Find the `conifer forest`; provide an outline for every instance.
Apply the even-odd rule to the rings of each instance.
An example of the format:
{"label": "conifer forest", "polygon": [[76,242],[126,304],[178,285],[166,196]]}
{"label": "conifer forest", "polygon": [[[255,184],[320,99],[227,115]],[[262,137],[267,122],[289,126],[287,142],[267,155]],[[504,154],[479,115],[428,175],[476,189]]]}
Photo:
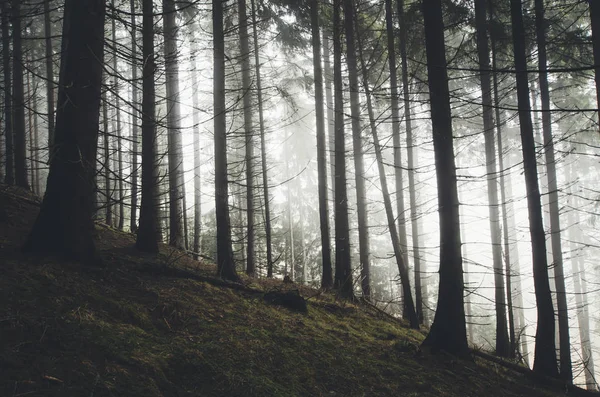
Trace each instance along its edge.
{"label": "conifer forest", "polygon": [[[600,376],[593,363],[600,361],[600,129],[600,0],[1,0],[0,188],[27,191],[39,200],[39,210],[19,248],[23,254],[38,258],[57,257],[86,269],[106,267],[106,253],[98,248],[100,226],[132,237],[131,249],[150,258],[166,246],[201,263],[214,264],[211,276],[228,286],[274,280],[333,295],[337,301],[362,302],[425,334],[417,349],[469,360],[476,349],[550,380],[598,392]],[[3,246],[0,238],[0,279]]]}

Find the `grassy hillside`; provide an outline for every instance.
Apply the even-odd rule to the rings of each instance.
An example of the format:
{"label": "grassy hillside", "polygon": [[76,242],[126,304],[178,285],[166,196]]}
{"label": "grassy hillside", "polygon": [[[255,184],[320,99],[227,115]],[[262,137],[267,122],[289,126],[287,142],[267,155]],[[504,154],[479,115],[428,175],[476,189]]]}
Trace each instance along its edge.
{"label": "grassy hillside", "polygon": [[160,256],[142,255],[133,250],[133,237],[98,224],[98,246],[106,268],[88,268],[56,259],[24,255],[18,251],[39,210],[35,200],[21,191],[0,186],[0,396],[11,396],[388,396],[563,396],[565,391],[545,389],[526,377],[489,362],[464,362],[445,355],[430,356],[419,351],[418,346],[424,335],[372,309],[337,301],[331,296],[304,287],[299,291],[308,301],[308,313],[302,314],[265,302],[264,292],[280,289],[298,289],[272,280],[260,282],[244,279],[246,287],[223,284],[213,279],[214,267],[209,264],[199,264],[164,246]]}

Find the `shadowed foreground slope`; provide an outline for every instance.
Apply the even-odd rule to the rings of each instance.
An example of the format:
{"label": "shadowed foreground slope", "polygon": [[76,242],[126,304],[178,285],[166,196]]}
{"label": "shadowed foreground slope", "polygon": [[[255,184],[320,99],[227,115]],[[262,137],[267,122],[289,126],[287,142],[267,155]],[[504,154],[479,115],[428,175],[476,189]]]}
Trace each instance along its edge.
{"label": "shadowed foreground slope", "polygon": [[335,396],[559,396],[565,392],[544,389],[521,375],[489,362],[466,363],[445,355],[426,356],[416,348],[425,336],[371,309],[337,302],[332,297],[304,287],[300,293],[309,300],[307,315],[265,303],[262,293],[284,286],[274,281],[253,282],[245,278],[248,289],[211,281],[215,266],[195,262],[164,246],[159,256],[140,255],[133,248],[133,237],[98,224],[97,229],[98,250],[106,268],[86,268],[73,263],[21,254],[20,249],[40,207],[27,193],[0,185],[0,395],[8,396]]}

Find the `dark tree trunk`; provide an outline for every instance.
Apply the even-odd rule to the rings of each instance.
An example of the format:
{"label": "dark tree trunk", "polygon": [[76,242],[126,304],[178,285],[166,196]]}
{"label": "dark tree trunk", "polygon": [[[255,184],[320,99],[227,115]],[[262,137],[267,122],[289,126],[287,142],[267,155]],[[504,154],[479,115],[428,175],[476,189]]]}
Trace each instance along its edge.
{"label": "dark tree trunk", "polygon": [[460,232],[459,210],[453,142],[451,113],[444,40],[444,29],[441,0],[430,0],[424,4],[423,11],[425,27],[428,79],[429,84],[431,113],[437,182],[440,231],[440,258],[438,303],[431,329],[423,344],[435,350],[443,350],[459,356],[468,356],[469,352],[466,333],[464,306],[464,288]]}
{"label": "dark tree trunk", "polygon": [[370,283],[370,266],[369,229],[367,218],[367,203],[364,166],[363,153],[363,145],[361,133],[360,116],[360,104],[358,84],[358,71],[356,57],[354,23],[354,4],[353,0],[344,0],[344,19],[346,38],[346,57],[349,79],[351,118],[355,172],[355,177],[357,200],[358,233],[359,241],[359,255],[361,267],[361,283],[363,295],[366,299],[370,299],[371,290]]}
{"label": "dark tree trunk", "polygon": [[416,194],[416,162],[414,156],[415,143],[414,145],[412,122],[411,105],[409,94],[409,87],[408,68],[406,44],[407,31],[404,10],[404,0],[397,0],[398,15],[398,19],[400,23],[400,33],[399,42],[402,71],[404,114],[406,130],[407,161],[409,189],[410,210],[412,237],[414,272],[415,296],[416,309],[420,324],[422,324],[427,320],[423,302],[427,297],[427,291],[426,286],[422,282],[422,269],[419,238],[420,232],[418,218]]}
{"label": "dark tree trunk", "polygon": [[141,198],[139,227],[137,231],[136,248],[141,251],[154,253],[158,253],[158,242],[160,238],[160,232],[158,212],[159,208],[158,185],[158,174],[157,151],[155,109],[155,78],[156,68],[155,61],[153,0],[143,0],[142,4],[143,20],[142,34],[143,46],[142,54],[144,60],[142,74],[142,123]]}
{"label": "dark tree trunk", "polygon": [[600,107],[600,3],[596,0],[588,0],[589,2],[590,13],[592,34],[593,50],[595,70],[595,80],[597,100],[598,107]]}
{"label": "dark tree trunk", "polygon": [[15,181],[14,170],[14,136],[13,123],[12,94],[12,81],[10,55],[9,18],[8,0],[1,0],[1,14],[3,53],[4,89],[4,112],[5,134],[5,177],[4,182],[9,185],[13,185]]}
{"label": "dark tree trunk", "polygon": [[44,0],[44,18],[45,40],[45,52],[46,60],[45,58],[46,76],[46,91],[48,126],[48,141],[49,159],[52,155],[52,147],[54,139],[54,83],[53,60],[52,33],[50,16],[50,4],[51,0]]}
{"label": "dark tree trunk", "polygon": [[495,289],[496,333],[496,355],[503,357],[508,357],[512,355],[507,327],[505,290],[501,240],[500,219],[496,174],[497,170],[496,165],[492,93],[490,67],[490,53],[488,44],[486,0],[475,0],[475,7],[477,34],[477,45],[480,74],[480,81],[482,93],[483,117],[485,148],[489,214]]}
{"label": "dark tree trunk", "polygon": [[[333,198],[335,194],[335,134],[334,105],[332,85],[333,74],[330,57],[331,48],[330,39],[330,32],[328,26],[323,26],[323,56],[323,77],[325,88],[326,111],[327,117],[327,130],[329,157],[331,178],[331,187],[332,191],[331,196]],[[330,6],[329,0],[326,1],[327,6]]]}
{"label": "dark tree trunk", "polygon": [[225,93],[225,60],[223,15],[223,5],[221,0],[212,0],[213,12],[214,83],[213,95],[214,99],[214,123],[215,167],[215,195],[217,230],[217,273],[219,277],[230,280],[235,280],[239,278],[236,272],[232,248],[228,195],[227,154],[227,135]]}
{"label": "dark tree trunk", "polygon": [[[110,175],[111,174],[110,157],[110,139],[108,129],[108,112],[107,89],[105,85],[102,91],[102,113],[103,133],[104,137],[103,142],[104,155],[103,159],[104,165],[104,178],[105,200],[105,223],[110,226],[112,226],[113,215],[112,214],[112,183]],[[106,78],[103,82],[106,83]]]}
{"label": "dark tree trunk", "polygon": [[311,16],[313,59],[315,82],[315,104],[317,144],[318,185],[319,203],[319,209],[322,255],[323,271],[322,275],[321,286],[324,290],[333,287],[333,276],[331,260],[331,252],[329,230],[329,218],[327,198],[327,170],[324,110],[323,79],[323,73],[321,65],[321,47],[319,25],[319,0],[312,0],[311,5]]}
{"label": "dark tree trunk", "polygon": [[191,44],[191,55],[190,60],[191,64],[192,96],[193,141],[194,157],[194,215],[193,248],[192,248],[194,259],[198,260],[200,258],[201,244],[202,215],[201,208],[201,161],[200,122],[199,115],[200,99],[198,83],[198,73],[197,54],[199,50],[195,33],[199,28],[197,22],[192,22],[189,33]]}
{"label": "dark tree trunk", "polygon": [[258,36],[258,27],[257,23],[255,1],[251,0],[253,27],[254,50],[255,54],[256,82],[257,95],[259,118],[260,135],[261,143],[261,159],[263,186],[265,220],[265,224],[267,263],[267,277],[273,277],[272,239],[271,234],[272,234],[269,193],[267,161],[266,152],[265,129],[263,105],[262,90]]}
{"label": "dark tree trunk", "polygon": [[104,50],[104,34],[105,2],[100,0],[67,0],[65,4],[62,40],[59,99],[55,138],[55,153],[51,162],[46,192],[39,215],[24,248],[26,252],[47,253],[57,253],[71,259],[89,262],[97,260],[93,238],[93,228],[94,163],[96,156]]}
{"label": "dark tree trunk", "polygon": [[165,46],[164,44],[166,86],[168,143],[169,203],[169,245],[184,250],[186,246],[185,242],[184,221],[185,211],[183,203],[183,162],[181,129],[180,96],[179,83],[177,38],[176,13],[174,0],[163,0]]}
{"label": "dark tree trunk", "polygon": [[542,216],[542,210],[538,180],[535,145],[533,133],[529,95],[526,53],[524,40],[525,36],[522,8],[520,0],[511,0],[511,15],[516,76],[520,127],[529,215],[529,222],[533,254],[533,272],[538,318],[536,335],[535,358],[533,371],[551,377],[559,377],[556,362],[554,335],[555,331],[554,314],[548,276],[548,266],[546,256],[546,247]]}
{"label": "dark tree trunk", "polygon": [[130,4],[131,20],[131,25],[132,75],[132,147],[131,194],[131,203],[130,226],[130,231],[135,233],[137,230],[138,190],[138,168],[139,140],[139,123],[140,117],[138,99],[138,53],[137,32],[136,7],[136,0],[131,0]]}
{"label": "dark tree trunk", "polygon": [[23,76],[24,76],[23,62],[22,41],[22,29],[21,24],[23,16],[20,11],[20,4],[21,0],[13,0],[11,12],[13,31],[13,76],[12,83],[13,91],[12,95],[13,117],[14,147],[15,179],[15,183],[17,186],[29,189],[29,185],[27,176],[26,153],[25,101]]}
{"label": "dark tree trunk", "polygon": [[[363,77],[363,86],[364,86],[371,132],[373,137],[378,168],[387,221],[395,257],[401,281],[404,299],[403,302],[403,313],[410,322],[410,328],[419,329],[419,320],[414,305],[411,292],[408,267],[403,259],[405,256],[402,250],[395,222],[392,203],[389,192],[382,153],[382,150],[378,134],[376,120],[374,113],[371,97],[371,91],[368,82],[368,71],[364,62],[361,40],[359,35],[358,41],[359,55]],[[390,2],[386,1],[386,13],[391,10],[391,6]]]}
{"label": "dark tree trunk", "polygon": [[546,39],[546,26],[544,5],[543,0],[535,0],[536,28],[539,67],[540,71],[539,82],[542,111],[542,130],[547,173],[550,217],[550,228],[554,274],[557,302],[559,334],[560,376],[565,382],[572,383],[573,379],[569,330],[569,322],[563,263],[558,195],[557,177],[552,130],[552,123],[550,109],[550,99],[547,66]]}
{"label": "dark tree trunk", "polygon": [[246,273],[251,276],[255,275],[255,255],[254,251],[255,247],[254,191],[254,161],[253,122],[252,107],[250,54],[247,11],[246,0],[238,0],[239,37],[240,41],[243,103],[244,123],[245,147],[246,187],[247,243],[246,266]]}
{"label": "dark tree trunk", "polygon": [[333,15],[334,76],[334,93],[335,103],[334,107],[335,119],[335,194],[335,233],[336,265],[335,272],[334,287],[338,289],[341,296],[352,299],[354,295],[353,288],[349,234],[348,208],[345,145],[344,116],[342,74],[341,54],[342,48],[341,40],[342,30],[340,12],[342,0],[334,0]]}

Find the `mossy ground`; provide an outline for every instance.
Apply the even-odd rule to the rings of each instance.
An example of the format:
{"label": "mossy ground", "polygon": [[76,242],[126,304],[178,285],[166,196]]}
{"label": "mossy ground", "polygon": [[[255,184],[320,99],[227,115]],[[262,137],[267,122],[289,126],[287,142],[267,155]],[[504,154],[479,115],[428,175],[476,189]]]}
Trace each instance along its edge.
{"label": "mossy ground", "polygon": [[[0,396],[11,396],[388,396],[551,396],[565,393],[545,389],[522,376],[491,363],[461,361],[448,356],[423,354],[417,347],[425,335],[370,309],[338,300],[330,295],[302,287],[301,294],[309,299],[308,314],[297,313],[265,303],[260,294],[215,285],[198,279],[213,276],[214,266],[196,262],[164,246],[159,256],[142,255],[133,250],[133,237],[98,224],[96,241],[106,268],[86,267],[57,259],[21,254],[19,250],[37,214],[38,206],[21,191],[0,186]],[[263,291],[275,288],[299,288],[271,280],[255,281],[244,279],[245,283]],[[167,265],[183,272],[163,271]]]}

